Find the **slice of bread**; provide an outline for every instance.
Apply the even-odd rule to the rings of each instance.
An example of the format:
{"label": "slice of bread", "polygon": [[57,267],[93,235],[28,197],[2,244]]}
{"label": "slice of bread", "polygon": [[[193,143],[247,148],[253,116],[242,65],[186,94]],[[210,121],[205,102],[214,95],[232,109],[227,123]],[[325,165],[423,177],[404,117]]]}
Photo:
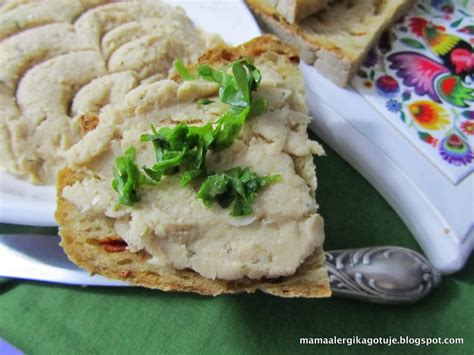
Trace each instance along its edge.
{"label": "slice of bread", "polygon": [[[85,165],[63,169],[58,175],[56,218],[60,228],[61,244],[69,258],[79,266],[92,274],[98,274],[114,279],[123,280],[131,284],[168,291],[180,291],[193,292],[205,295],[217,295],[225,293],[252,292],[258,290],[282,297],[328,297],[330,293],[324,255],[321,244],[315,245],[293,274],[281,277],[252,279],[247,277],[231,280],[207,278],[189,268],[162,268],[152,261],[153,257],[145,249],[132,251],[118,230],[115,219],[95,210],[82,208],[63,192],[91,179],[106,181],[111,179]],[[199,62],[221,67],[242,57],[253,57],[257,67],[266,66],[262,81],[272,82],[272,76],[284,78],[288,95],[284,102],[290,105],[288,109],[305,119],[286,128],[293,138],[292,143],[302,142],[316,149],[293,151],[294,156],[288,156],[290,169],[297,179],[291,183],[296,184],[301,182],[307,194],[307,200],[314,204],[304,214],[316,217],[318,223],[314,233],[322,235],[322,220],[316,213],[317,206],[314,202],[316,183],[312,153],[323,153],[318,144],[308,140],[306,129],[308,123],[302,78],[298,68],[299,54],[291,47],[280,42],[276,37],[267,35],[259,37],[243,45],[234,48],[223,46],[210,50],[201,57]],[[246,124],[240,136],[250,137],[254,129],[260,132],[246,144],[252,145],[253,140],[260,140],[263,146],[270,146],[268,135],[274,133],[275,126],[264,126],[263,115],[254,118]],[[269,187],[257,200],[272,199],[274,207],[282,219],[291,218],[285,214],[291,204],[291,198],[283,193],[286,203],[279,203],[278,198],[270,189],[285,188],[276,184]],[[120,112],[132,114],[125,120],[140,120],[141,112],[150,113],[150,108],[142,105],[149,93],[141,92],[137,97],[143,101],[133,101],[134,109],[129,107],[133,92]],[[203,209],[204,213],[217,220],[228,213],[214,208],[206,209],[195,201],[195,192],[179,186],[181,195],[176,195],[176,202],[189,191],[192,208]],[[90,133],[100,132],[103,117],[99,117],[99,123],[89,124],[89,120],[84,120],[85,140]],[[154,189],[159,200],[172,180],[177,178],[170,177]],[[183,215],[186,225],[181,225],[188,228],[193,217]],[[303,202],[296,202],[299,213],[307,208]],[[276,222],[255,222],[263,228]],[[117,127],[115,133],[119,136],[127,135]],[[176,219],[172,221],[175,231],[180,222]],[[279,106],[280,102],[269,102],[269,110],[274,105]],[[227,159],[225,151],[219,154],[223,161]],[[183,229],[177,231],[176,237],[183,237]],[[284,149],[292,149],[289,140]],[[279,147],[276,139],[271,147]],[[170,95],[170,100],[176,99],[176,95]],[[193,85],[187,81],[181,85]],[[186,104],[180,101],[180,108]],[[180,79],[176,77],[175,81],[179,84]],[[265,158],[272,159],[271,153]],[[195,96],[190,103],[197,101]],[[231,151],[236,144],[227,149]],[[274,119],[271,114],[267,119]],[[264,236],[270,238],[275,235]]]}
{"label": "slice of bread", "polygon": [[314,66],[320,73],[338,85],[346,86],[351,78],[357,71],[366,55],[384,31],[402,15],[412,2],[411,0],[334,0],[329,7],[295,24],[288,23],[283,16],[264,0],[245,0],[257,17],[274,33],[286,41],[300,47],[302,59],[307,63]]}
{"label": "slice of bread", "polygon": [[316,13],[327,6],[330,0],[261,0],[261,3],[265,6],[271,8],[281,16],[288,22],[292,24],[297,22],[303,19]]}

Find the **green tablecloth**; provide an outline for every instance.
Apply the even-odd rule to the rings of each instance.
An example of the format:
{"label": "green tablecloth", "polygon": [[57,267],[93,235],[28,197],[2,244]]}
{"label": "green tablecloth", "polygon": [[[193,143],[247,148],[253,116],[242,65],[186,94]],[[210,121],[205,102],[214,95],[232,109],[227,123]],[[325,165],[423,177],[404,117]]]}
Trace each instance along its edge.
{"label": "green tablecloth", "polygon": [[[464,338],[464,345],[419,347],[413,346],[374,346],[370,348],[378,353],[428,353],[433,354],[474,353],[474,262],[472,258],[464,270],[445,279],[441,287],[425,299],[414,305],[400,307],[370,304],[351,300],[335,299],[314,300],[298,299],[282,299],[263,294],[224,296],[213,298],[188,294],[168,293],[136,288],[84,288],[14,280],[0,280],[0,337],[27,353],[57,354],[62,353],[266,353],[362,353],[370,349],[365,346],[299,345],[299,337],[386,337],[391,336]],[[317,195],[321,212],[326,222],[326,250],[331,249],[380,245],[398,245],[420,250],[415,240],[399,218],[378,193],[355,171],[325,145],[328,156],[316,158],[319,185]],[[38,232],[55,233],[55,229],[42,229],[0,225],[0,233]]]}

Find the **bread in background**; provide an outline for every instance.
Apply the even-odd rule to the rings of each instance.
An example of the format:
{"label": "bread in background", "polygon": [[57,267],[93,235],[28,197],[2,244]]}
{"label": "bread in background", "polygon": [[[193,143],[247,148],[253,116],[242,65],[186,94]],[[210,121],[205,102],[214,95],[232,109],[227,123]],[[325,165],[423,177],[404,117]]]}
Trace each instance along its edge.
{"label": "bread in background", "polygon": [[377,41],[383,32],[403,14],[411,4],[412,0],[392,0],[388,1],[372,0],[333,0],[328,7],[308,17],[297,23],[290,23],[273,8],[266,5],[266,1],[258,0],[246,0],[253,13],[267,26],[269,30],[285,41],[298,47],[301,51],[301,57],[307,63],[314,66],[321,74],[340,86],[346,86],[359,67],[369,50]]}

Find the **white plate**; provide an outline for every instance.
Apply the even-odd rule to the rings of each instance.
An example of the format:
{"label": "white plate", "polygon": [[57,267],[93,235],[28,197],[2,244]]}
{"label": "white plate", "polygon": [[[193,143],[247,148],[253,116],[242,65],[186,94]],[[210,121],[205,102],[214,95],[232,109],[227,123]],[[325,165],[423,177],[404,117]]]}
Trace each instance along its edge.
{"label": "white plate", "polygon": [[431,262],[444,273],[454,272],[462,268],[474,247],[474,174],[470,174],[463,181],[456,185],[439,170],[392,125],[360,95],[352,89],[341,89],[324,78],[311,67],[302,63],[301,67],[305,76],[310,112],[314,118],[309,127],[354,167],[380,192],[401,218],[413,234]]}
{"label": "white plate", "polygon": [[[45,226],[55,226],[56,222],[54,218],[55,204],[55,191],[53,187],[35,186],[16,178],[10,174],[0,173],[0,222],[28,225]],[[226,42],[235,45],[245,42],[257,36],[261,33],[253,17],[243,2],[238,0],[224,1],[182,0],[168,0],[170,4],[182,6],[194,23],[210,33],[219,33]]]}

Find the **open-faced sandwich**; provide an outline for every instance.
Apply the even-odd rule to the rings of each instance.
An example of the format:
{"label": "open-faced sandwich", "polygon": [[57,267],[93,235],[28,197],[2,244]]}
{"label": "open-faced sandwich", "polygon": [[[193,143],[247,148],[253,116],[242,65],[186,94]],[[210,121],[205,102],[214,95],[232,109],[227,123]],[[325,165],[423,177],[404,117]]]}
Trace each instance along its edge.
{"label": "open-faced sandwich", "polygon": [[196,64],[188,65],[175,60],[175,72],[167,79],[139,86],[126,94],[121,104],[114,105],[85,121],[85,134],[68,157],[71,165],[60,172],[58,180],[58,205],[56,215],[64,249],[71,260],[89,272],[143,286],[169,291],[186,291],[212,295],[260,290],[283,297],[324,297],[330,295],[322,245],[324,240],[323,221],[318,214],[315,199],[316,182],[313,154],[324,154],[319,144],[308,139],[306,130],[309,120],[302,77],[298,68],[299,56],[295,50],[272,36],[263,36],[237,47],[218,46],[202,55]]}

